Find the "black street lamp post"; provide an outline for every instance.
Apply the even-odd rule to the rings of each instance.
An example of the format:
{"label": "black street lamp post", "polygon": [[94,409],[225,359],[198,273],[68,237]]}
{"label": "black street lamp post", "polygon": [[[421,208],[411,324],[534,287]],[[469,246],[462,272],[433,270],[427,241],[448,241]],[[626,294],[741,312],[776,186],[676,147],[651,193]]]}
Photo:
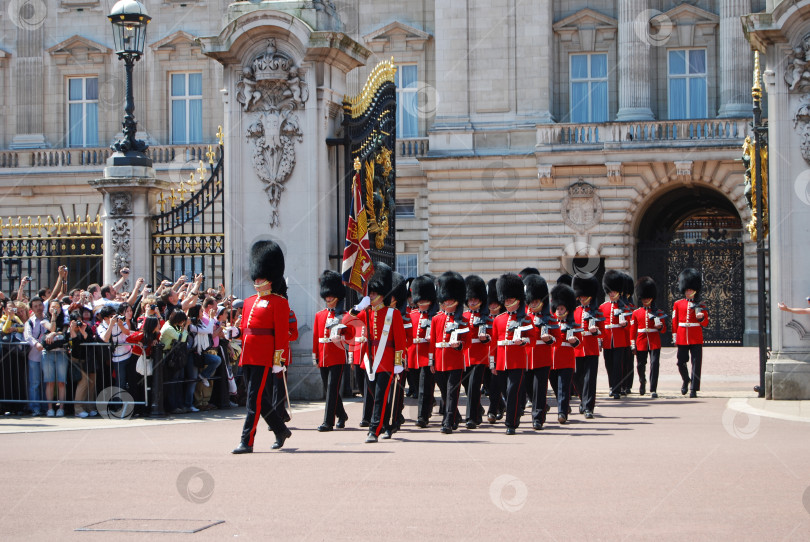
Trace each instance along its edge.
{"label": "black street lamp post", "polygon": [[111,147],[115,152],[108,161],[108,165],[123,166],[139,166],[152,167],[152,161],[145,153],[149,146],[143,140],[136,140],[137,123],[133,114],[135,109],[132,82],[132,75],[134,64],[143,56],[147,26],[151,18],[148,14],[145,6],[136,0],[120,0],[114,5],[108,18],[112,24],[115,44],[115,51],[119,59],[125,61],[126,71],[126,94],[125,115],[123,125],[124,138],[113,143]]}

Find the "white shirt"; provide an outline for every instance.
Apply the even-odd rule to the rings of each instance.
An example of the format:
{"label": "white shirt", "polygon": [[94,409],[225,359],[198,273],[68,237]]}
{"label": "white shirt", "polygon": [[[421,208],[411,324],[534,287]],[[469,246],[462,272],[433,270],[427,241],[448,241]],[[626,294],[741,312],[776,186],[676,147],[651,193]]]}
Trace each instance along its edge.
{"label": "white shirt", "polygon": [[[112,361],[117,363],[125,361],[131,356],[132,346],[125,342],[126,337],[116,323],[112,319],[109,324],[103,321],[97,326],[97,336],[102,337],[106,334],[109,327],[112,326],[112,330],[110,336],[109,343],[117,345],[114,350],[112,356]],[[124,322],[124,327],[128,328],[127,324]]]}

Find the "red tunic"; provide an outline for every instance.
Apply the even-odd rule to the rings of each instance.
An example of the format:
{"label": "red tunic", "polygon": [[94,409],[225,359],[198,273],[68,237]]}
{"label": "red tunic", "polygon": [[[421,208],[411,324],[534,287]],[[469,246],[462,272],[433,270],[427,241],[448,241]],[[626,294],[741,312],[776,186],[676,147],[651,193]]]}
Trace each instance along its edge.
{"label": "red tunic", "polygon": [[602,345],[603,349],[609,349],[629,346],[629,334],[624,331],[623,327],[619,322],[619,317],[616,313],[617,310],[622,311],[616,303],[606,302],[599,307],[604,320],[598,323],[598,326],[602,335]]}
{"label": "red tunic", "polygon": [[[553,348],[554,342],[550,343],[546,343],[540,339],[542,329],[543,325],[557,326],[555,318],[549,317],[545,324],[544,324],[540,315],[529,313],[527,316],[532,319],[532,322],[535,327],[535,339],[527,346],[528,364],[528,369],[535,369],[552,366],[553,356]],[[549,328],[548,334],[554,336]]]}
{"label": "red tunic", "polygon": [[243,312],[244,316],[240,325],[240,331],[242,339],[242,353],[240,361],[240,365],[272,366],[275,359],[285,363],[284,354],[288,349],[290,330],[290,311],[287,299],[276,294],[270,294],[262,297],[255,295],[249,297],[244,301]]}
{"label": "red tunic", "polygon": [[442,311],[433,317],[431,326],[430,351],[434,361],[435,371],[445,371],[460,370],[464,368],[465,351],[470,345],[470,331],[458,334],[457,339],[462,345],[461,350],[448,346],[453,332],[447,328],[455,328],[460,330],[469,329],[467,321],[463,318],[456,324],[453,314],[448,314]]}
{"label": "red tunic", "polygon": [[[599,345],[598,334],[592,334],[589,330],[593,318],[583,322],[583,313],[588,313],[594,317],[601,317],[601,312],[595,313],[584,310],[582,306],[575,308],[574,315],[574,320],[576,325],[583,330],[581,337],[581,341],[579,345],[575,347],[575,356],[580,357],[596,355],[598,356],[600,352]],[[595,322],[598,328],[598,322]]]}
{"label": "red tunic", "polygon": [[[496,370],[526,369],[528,365],[527,346],[523,344],[511,344],[514,337],[514,329],[509,329],[509,324],[517,320],[516,315],[511,313],[502,313],[495,318],[493,322],[492,336],[496,346],[495,366]],[[522,332],[522,337],[529,339],[528,344],[533,344],[536,339],[536,330],[533,326],[532,329]],[[527,318],[522,325],[527,325],[529,322]]]}
{"label": "red tunic", "polygon": [[703,328],[708,325],[709,319],[707,311],[703,309],[703,320],[697,320],[694,309],[688,307],[690,302],[685,298],[674,302],[673,315],[673,330],[676,334],[676,345],[692,345],[703,344]]}
{"label": "red tunic", "polygon": [[430,325],[431,321],[427,313],[423,313],[415,309],[410,312],[412,339],[408,349],[408,369],[416,369],[429,366],[430,334]]}
{"label": "red tunic", "polygon": [[[401,313],[396,309],[391,309],[392,318],[387,339],[380,363],[375,373],[393,372],[396,359],[403,362],[407,347]],[[369,367],[373,368],[374,360],[383,330],[385,319],[389,309],[383,305],[375,309],[364,310],[356,318],[363,322],[366,333],[366,340],[361,347],[361,355],[364,360],[367,356]]]}
{"label": "red tunic", "polygon": [[666,323],[662,320],[661,322],[663,327],[659,330],[655,328],[654,314],[642,307],[634,311],[631,320],[631,340],[635,342],[636,351],[642,351],[657,350],[661,348],[661,343],[660,334],[666,332]]}
{"label": "red tunic", "polygon": [[314,322],[313,339],[313,347],[312,351],[315,356],[319,367],[329,367],[346,363],[346,352],[342,346],[330,340],[330,327],[339,324],[339,319],[335,317],[335,313],[334,309],[324,309],[316,313]]}
{"label": "red tunic", "polygon": [[[558,327],[550,330],[551,334],[556,339],[553,348],[553,358],[552,369],[554,370],[571,368],[569,369],[574,369],[576,365],[575,345],[573,345],[566,340],[567,332],[566,324],[562,324]],[[581,332],[575,330],[574,335],[581,343]]]}
{"label": "red tunic", "polygon": [[289,315],[289,341],[288,346],[285,350],[284,355],[284,365],[289,365],[291,362],[291,353],[290,349],[289,344],[297,340],[299,336],[298,328],[297,323],[297,318],[293,310],[290,308]]}
{"label": "red tunic", "polygon": [[464,363],[466,368],[475,365],[488,365],[491,341],[481,342],[481,335],[487,335],[486,324],[488,318],[482,318],[479,311],[466,311],[463,315],[469,326],[470,330],[470,341],[469,348],[465,349]]}

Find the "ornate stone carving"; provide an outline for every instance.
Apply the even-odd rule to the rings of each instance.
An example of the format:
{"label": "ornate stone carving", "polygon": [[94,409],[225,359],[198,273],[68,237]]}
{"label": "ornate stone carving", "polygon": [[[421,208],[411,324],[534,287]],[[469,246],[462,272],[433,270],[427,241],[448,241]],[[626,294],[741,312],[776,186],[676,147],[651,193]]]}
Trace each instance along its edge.
{"label": "ornate stone carving", "polygon": [[687,182],[691,181],[692,175],[693,165],[693,161],[676,161],[674,162],[676,169],[676,175],[678,179],[683,182]]}
{"label": "ornate stone carving", "polygon": [[581,179],[569,187],[568,192],[564,198],[562,204],[562,216],[565,223],[570,227],[581,233],[586,231],[598,223],[602,215],[602,207],[601,200],[597,194],[594,186]]}
{"label": "ornate stone carving", "polygon": [[623,184],[622,167],[622,162],[606,162],[607,178],[609,183],[615,185],[619,185]]}
{"label": "ornate stone carving", "polygon": [[554,182],[552,171],[554,166],[546,164],[539,164],[538,167],[538,178],[539,178],[541,187],[548,187],[553,186]]}
{"label": "ornate stone carving", "polygon": [[794,128],[800,138],[800,149],[802,156],[807,163],[810,164],[810,94],[802,96],[802,102],[797,111],[794,117]]}
{"label": "ornate stone carving", "polygon": [[295,165],[295,141],[302,141],[302,133],[296,111],[303,109],[308,97],[308,86],[303,80],[303,75],[290,56],[278,50],[274,39],[270,39],[265,52],[254,59],[249,66],[244,67],[237,86],[237,100],[248,117],[246,137],[252,148],[252,160],[255,172],[264,185],[271,207],[270,227],[279,226],[278,206],[284,186]]}
{"label": "ornate stone carving", "polygon": [[131,235],[131,229],[129,220],[120,218],[114,220],[111,230],[111,238],[113,254],[113,271],[115,275],[118,275],[121,269],[130,265]]}
{"label": "ornate stone carving", "polygon": [[110,215],[113,216],[132,215],[132,197],[130,193],[124,192],[116,192],[110,194]]}
{"label": "ornate stone carving", "polygon": [[801,44],[796,46],[788,57],[786,64],[784,78],[789,91],[807,92],[810,91],[810,33],[802,39]]}

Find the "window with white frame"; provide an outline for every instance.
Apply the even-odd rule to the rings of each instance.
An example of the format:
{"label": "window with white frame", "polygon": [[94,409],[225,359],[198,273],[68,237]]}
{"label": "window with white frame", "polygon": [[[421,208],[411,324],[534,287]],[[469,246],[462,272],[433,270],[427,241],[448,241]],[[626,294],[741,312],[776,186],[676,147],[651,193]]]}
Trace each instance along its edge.
{"label": "window with white frame", "polygon": [[85,147],[98,146],[98,77],[73,77],[68,79],[68,147]]}
{"label": "window with white frame", "polygon": [[402,64],[396,72],[397,104],[397,138],[415,138],[419,136],[418,131],[418,99],[417,64]]}
{"label": "window with white frame", "polygon": [[670,120],[683,119],[695,119],[706,118],[708,109],[707,96],[707,66],[705,49],[683,49],[668,51],[668,107]]}
{"label": "window with white frame", "polygon": [[570,123],[599,123],[608,121],[608,84],[607,53],[594,53],[592,54],[574,54],[570,56]]}
{"label": "window with white frame", "polygon": [[415,218],[415,200],[411,198],[410,199],[398,198],[397,197],[395,211],[396,209],[396,218]]}
{"label": "window with white frame", "polygon": [[418,276],[418,258],[416,253],[399,253],[396,255],[395,270],[406,278]]}
{"label": "window with white frame", "polygon": [[176,144],[202,143],[202,73],[198,72],[172,73],[170,77],[171,119],[171,143]]}

